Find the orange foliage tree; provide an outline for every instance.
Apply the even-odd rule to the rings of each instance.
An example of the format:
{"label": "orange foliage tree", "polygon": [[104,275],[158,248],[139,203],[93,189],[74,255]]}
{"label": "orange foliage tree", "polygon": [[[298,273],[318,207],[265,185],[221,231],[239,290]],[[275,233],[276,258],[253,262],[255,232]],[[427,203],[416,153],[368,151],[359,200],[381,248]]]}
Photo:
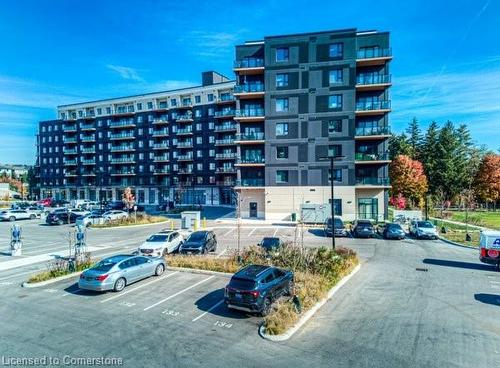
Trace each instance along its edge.
{"label": "orange foliage tree", "polygon": [[487,202],[492,202],[496,203],[500,198],[500,155],[496,154],[489,154],[484,156],[479,166],[479,168],[474,181],[474,187],[477,197]]}
{"label": "orange foliage tree", "polygon": [[428,185],[427,178],[424,172],[423,166],[421,162],[412,159],[406,155],[399,155],[394,158],[389,168],[389,172],[392,188],[391,190],[392,196],[397,196],[401,194],[404,197],[409,201],[411,205],[422,207],[424,203],[424,199],[428,189]]}

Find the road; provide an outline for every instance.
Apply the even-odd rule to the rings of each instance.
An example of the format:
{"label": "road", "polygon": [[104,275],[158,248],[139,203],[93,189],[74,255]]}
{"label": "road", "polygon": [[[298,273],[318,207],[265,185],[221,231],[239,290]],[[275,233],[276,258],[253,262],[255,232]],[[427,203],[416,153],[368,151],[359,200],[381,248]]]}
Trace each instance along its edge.
{"label": "road", "polygon": [[[0,275],[0,292],[2,296],[0,307],[1,355],[12,357],[37,356],[120,357],[125,367],[218,367],[222,366],[259,367],[406,367],[494,367],[500,360],[500,274],[477,261],[477,251],[451,246],[438,241],[398,241],[344,239],[340,242],[355,249],[363,260],[361,270],[300,330],[289,341],[275,344],[259,337],[256,331],[261,318],[228,311],[220,302],[226,281],[225,277],[169,272],[160,279],[149,279],[130,286],[121,294],[96,294],[79,291],[74,279],[35,289],[19,288],[23,276],[14,276],[22,270],[10,270]],[[329,241],[313,233],[318,242]]]}

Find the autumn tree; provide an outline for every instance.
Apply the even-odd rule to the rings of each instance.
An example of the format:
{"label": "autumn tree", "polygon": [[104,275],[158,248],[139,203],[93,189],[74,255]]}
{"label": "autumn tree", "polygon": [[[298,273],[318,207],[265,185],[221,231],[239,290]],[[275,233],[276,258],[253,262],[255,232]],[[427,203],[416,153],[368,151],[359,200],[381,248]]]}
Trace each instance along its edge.
{"label": "autumn tree", "polygon": [[396,196],[401,195],[407,199],[412,205],[422,207],[428,188],[427,178],[424,172],[423,166],[421,162],[412,159],[406,155],[398,155],[392,162],[389,169],[389,175],[391,180],[392,190],[391,189],[392,196]]}
{"label": "autumn tree", "polygon": [[481,199],[487,202],[491,202],[495,203],[500,200],[500,155],[496,154],[486,154],[483,158],[479,166],[478,171],[475,177],[474,185],[477,196]]}

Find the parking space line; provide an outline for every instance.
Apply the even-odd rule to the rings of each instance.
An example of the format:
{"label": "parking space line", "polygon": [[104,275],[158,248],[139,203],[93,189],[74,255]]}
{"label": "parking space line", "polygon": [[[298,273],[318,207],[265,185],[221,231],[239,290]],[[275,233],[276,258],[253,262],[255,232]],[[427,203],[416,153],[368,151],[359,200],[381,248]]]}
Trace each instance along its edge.
{"label": "parking space line", "polygon": [[252,236],[252,235],[255,231],[256,229],[257,231],[257,228],[253,228],[249,234],[248,233],[248,237]]}
{"label": "parking space line", "polygon": [[192,320],[192,322],[195,322],[204,316],[209,313],[220,305],[225,301],[223,299],[211,307],[206,311],[197,317]]}
{"label": "parking space line", "polygon": [[215,277],[216,276],[211,276],[198,282],[178,292],[147,307],[142,310],[146,311],[167,301],[191,289]]}
{"label": "parking space line", "polygon": [[139,286],[129,290],[127,290],[121,293],[108,298],[101,301],[101,303],[104,303],[115,299],[124,295],[126,295],[134,291],[143,287],[151,284],[158,281],[163,280],[175,274],[179,273],[179,270],[174,272],[166,275],[166,276],[155,279],[147,283],[140,285]]}
{"label": "parking space line", "polygon": [[6,277],[0,278],[0,281],[6,280],[20,276],[38,272],[40,270],[32,270],[30,271],[19,273],[12,275]]}
{"label": "parking space line", "polygon": [[231,232],[235,231],[236,228],[231,228],[227,233],[223,234],[224,237],[228,236]]}
{"label": "parking space line", "polygon": [[273,237],[276,237],[277,231],[278,233],[279,228],[276,228],[273,234]]}

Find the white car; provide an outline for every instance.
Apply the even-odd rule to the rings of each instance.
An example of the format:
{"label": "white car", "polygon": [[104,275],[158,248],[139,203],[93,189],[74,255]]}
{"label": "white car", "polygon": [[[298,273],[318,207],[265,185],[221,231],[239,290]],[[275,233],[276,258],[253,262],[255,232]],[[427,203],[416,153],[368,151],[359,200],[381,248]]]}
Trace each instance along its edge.
{"label": "white car", "polygon": [[77,208],[73,209],[72,209],[69,211],[79,216],[85,216],[91,213],[90,212],[90,211],[85,210]]}
{"label": "white car", "polygon": [[36,213],[29,211],[21,209],[11,209],[7,210],[4,210],[0,212],[0,220],[5,221],[14,221],[24,219],[36,219],[37,215]]}
{"label": "white car", "polygon": [[106,221],[110,221],[101,215],[93,214],[88,214],[84,216],[76,219],[76,226],[80,226],[87,227],[91,225],[93,225],[104,224]]}
{"label": "white car", "polygon": [[180,233],[176,231],[166,231],[151,235],[138,249],[138,254],[146,256],[163,256],[167,254],[176,251],[184,241],[184,237]]}
{"label": "white car", "polygon": [[102,216],[108,220],[112,221],[117,220],[119,220],[130,217],[129,216],[129,214],[127,212],[119,210],[112,210],[105,212]]}
{"label": "white car", "polygon": [[418,239],[424,238],[433,239],[437,239],[439,238],[436,227],[432,223],[428,221],[412,221],[410,225],[410,233]]}

